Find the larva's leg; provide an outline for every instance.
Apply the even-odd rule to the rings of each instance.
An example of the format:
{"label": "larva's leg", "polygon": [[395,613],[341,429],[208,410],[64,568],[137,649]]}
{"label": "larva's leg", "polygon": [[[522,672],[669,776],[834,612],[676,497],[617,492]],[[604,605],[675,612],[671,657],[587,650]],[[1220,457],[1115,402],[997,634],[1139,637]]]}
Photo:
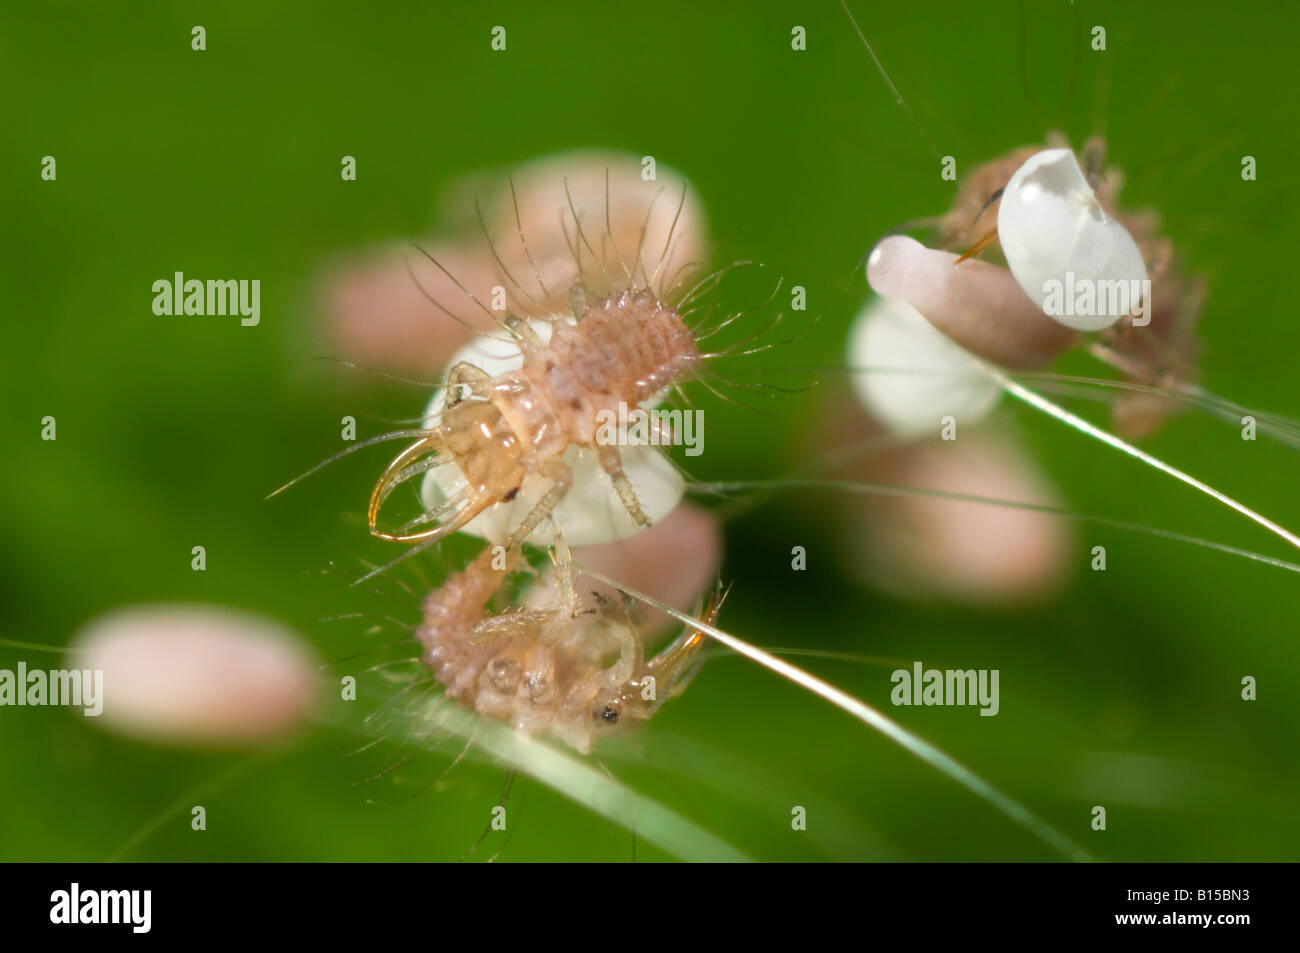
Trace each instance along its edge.
{"label": "larva's leg", "polygon": [[484,370],[463,360],[454,365],[448,373],[445,388],[446,399],[445,404],[446,410],[450,410],[465,399],[462,388],[476,396],[488,396],[484,394],[480,395],[476,386],[491,380],[491,376]]}
{"label": "larva's leg", "polygon": [[583,284],[577,283],[570,288],[570,300],[573,316],[577,321],[581,321],[589,306],[587,291]]}
{"label": "larva's leg", "polygon": [[470,631],[469,642],[474,645],[488,644],[503,638],[513,638],[517,636],[530,634],[546,624],[551,616],[550,612],[542,610],[514,610],[491,616],[476,623]]}
{"label": "larva's leg", "polygon": [[624,508],[637,524],[643,528],[652,525],[640,505],[630,481],[623,470],[622,458],[617,446],[599,446],[598,457],[601,467],[609,476]]}
{"label": "larva's leg", "polygon": [[558,458],[549,463],[542,473],[552,481],[552,486],[515,529],[505,544],[508,548],[520,545],[528,538],[540,522],[549,516],[571,487],[573,479],[571,470]]}
{"label": "larva's leg", "polygon": [[[657,700],[654,707],[661,705],[668,697],[680,693],[694,676],[702,659],[701,651],[710,639],[699,630],[688,628],[658,655],[648,661],[646,665],[646,674],[655,679]],[[700,618],[712,625],[716,623],[726,592],[719,586],[712,595]]]}
{"label": "larva's leg", "polygon": [[542,342],[531,326],[524,320],[513,314],[507,314],[499,321],[521,347],[542,347]]}
{"label": "larva's leg", "polygon": [[644,660],[643,644],[639,627],[624,605],[615,603],[597,593],[597,601],[601,613],[609,622],[607,632],[617,645],[619,653],[618,659],[601,673],[610,686],[625,684],[642,667]]}
{"label": "larva's leg", "polygon": [[558,602],[563,619],[571,619],[580,615],[580,606],[573,569],[572,555],[557,526],[554,531],[554,545],[551,555],[554,566],[554,576]]}

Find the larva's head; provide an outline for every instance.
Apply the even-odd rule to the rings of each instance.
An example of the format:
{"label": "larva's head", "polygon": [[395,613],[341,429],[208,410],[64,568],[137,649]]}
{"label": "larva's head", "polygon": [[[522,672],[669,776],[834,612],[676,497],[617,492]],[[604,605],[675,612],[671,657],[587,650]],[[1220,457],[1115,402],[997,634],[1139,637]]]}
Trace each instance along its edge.
{"label": "larva's head", "polygon": [[[597,736],[614,733],[620,727],[646,720],[655,714],[667,699],[681,693],[703,660],[701,653],[708,640],[703,632],[688,627],[681,635],[656,656],[647,660],[630,679],[598,695],[590,708],[591,723]],[[711,625],[715,624],[727,592],[719,585],[714,590],[700,617]]]}
{"label": "larva's head", "polygon": [[635,679],[616,689],[603,693],[597,697],[590,711],[592,733],[598,737],[612,735],[650,718],[663,703],[659,699],[648,700],[643,693],[649,689],[649,683],[643,685],[640,679]]}

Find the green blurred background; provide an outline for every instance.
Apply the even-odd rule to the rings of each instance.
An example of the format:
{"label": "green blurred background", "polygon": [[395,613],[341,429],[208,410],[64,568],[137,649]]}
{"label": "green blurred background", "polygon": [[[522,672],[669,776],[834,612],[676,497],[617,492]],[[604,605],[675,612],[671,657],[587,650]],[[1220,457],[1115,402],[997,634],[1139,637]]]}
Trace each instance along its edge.
{"label": "green blurred background", "polygon": [[[265,493],[336,447],[341,415],[412,416],[423,396],[321,363],[309,292],[324,263],[340,253],[429,231],[441,191],[459,175],[585,146],[652,155],[689,176],[732,257],[754,257],[806,288],[819,324],[803,339],[753,367],[843,365],[843,334],[867,292],[853,264],[885,229],[947,208],[953,191],[834,3],[375,4],[266,2],[255,4],[33,4],[0,13],[0,65],[6,97],[3,161],[3,434],[0,601],[4,638],[60,646],[90,617],[125,603],[188,599],[256,609],[298,628],[328,660],[359,650],[357,630],[316,621],[354,608],[359,595],[321,568],[386,554],[365,537],[361,510],[385,451],[352,459],[269,504]],[[1080,526],[1078,560],[1105,544],[1110,570],[1080,573],[1069,593],[1045,608],[1006,613],[903,603],[855,586],[835,570],[818,518],[834,499],[791,492],[728,525],[726,628],[753,641],[1001,669],[1002,713],[889,707],[888,668],[809,659],[809,668],[898,717],[1103,859],[1295,859],[1300,850],[1296,746],[1300,689],[1293,574],[1174,542]],[[854,13],[935,144],[966,168],[1063,127],[1075,142],[1102,130],[1127,177],[1126,204],[1158,208],[1187,262],[1212,282],[1203,322],[1206,386],[1252,407],[1300,414],[1293,383],[1298,333],[1285,283],[1300,243],[1294,187],[1294,12],[1280,4],[1246,14],[1218,3],[1028,3],[1009,3],[852,3]],[[500,765],[463,764],[435,789],[404,802],[361,785],[346,731],[324,726],[267,755],[179,751],[116,740],[65,709],[0,709],[0,857],[8,859],[457,859],[478,836],[503,784]],[[1039,859],[1058,855],[956,784],[826,704],[737,659],[720,659],[610,762],[621,778],[757,858]],[[1212,502],[1025,409],[1006,408],[1075,508],[1287,555],[1284,545]],[[1147,447],[1290,526],[1300,523],[1294,451],[1188,413]],[[689,464],[705,480],[777,476],[801,461],[800,437],[825,410],[818,388],[753,414],[707,399],[709,451]],[[502,859],[630,859],[632,836],[536,783],[525,783],[523,817]],[[151,283],[172,273],[262,279],[262,322],[153,316]],[[55,658],[0,646],[0,668]],[[1092,24],[1108,27],[1108,52],[1083,47]],[[208,807],[208,831],[190,831],[189,804]],[[810,831],[790,830],[790,805],[808,807]],[[493,25],[508,27],[508,53],[488,50]],[[1091,805],[1108,806],[1108,831],[1089,830]],[[358,157],[358,181],[340,181],[340,156]],[[809,571],[789,571],[794,544],[808,547]],[[1243,154],[1258,157],[1259,181],[1240,180]],[[1239,700],[1245,674],[1259,678],[1259,701]],[[58,418],[58,442],[38,439],[43,416]],[[192,25],[207,27],[207,52],[190,51]],[[208,571],[190,571],[194,544],[207,546]],[[789,49],[794,24],[808,29],[807,52]],[[58,158],[56,183],[38,175],[45,154]],[[1072,95],[1070,44],[1083,48]]]}

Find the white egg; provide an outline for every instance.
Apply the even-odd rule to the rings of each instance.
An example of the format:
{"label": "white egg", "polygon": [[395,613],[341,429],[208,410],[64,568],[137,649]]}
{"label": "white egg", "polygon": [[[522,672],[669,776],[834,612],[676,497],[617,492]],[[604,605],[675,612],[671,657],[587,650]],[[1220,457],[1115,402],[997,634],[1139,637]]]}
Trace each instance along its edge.
{"label": "white egg", "polygon": [[870,414],[893,431],[910,436],[939,435],[942,417],[951,416],[960,422],[978,419],[993,409],[1002,394],[999,384],[987,373],[983,363],[930,324],[916,308],[902,298],[876,297],[866,304],[850,330],[849,359],[856,394]]}
{"label": "white egg", "polygon": [[1072,150],[1050,149],[1032,155],[1012,176],[1001,198],[997,224],[999,240],[1010,269],[1025,293],[1048,315],[1064,325],[1082,331],[1095,331],[1108,327],[1127,314],[1137,312],[1147,305],[1148,277],[1142,256],[1130,233],[1101,207]]}

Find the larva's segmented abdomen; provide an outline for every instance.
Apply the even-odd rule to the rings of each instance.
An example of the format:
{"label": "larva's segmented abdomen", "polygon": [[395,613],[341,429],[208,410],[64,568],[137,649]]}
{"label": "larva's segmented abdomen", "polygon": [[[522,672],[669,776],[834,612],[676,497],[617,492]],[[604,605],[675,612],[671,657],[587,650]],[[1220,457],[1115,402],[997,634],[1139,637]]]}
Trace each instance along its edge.
{"label": "larva's segmented abdomen", "polygon": [[[644,652],[645,623],[618,604],[605,601],[596,612],[578,611],[578,596],[567,573],[558,580],[559,601],[541,609],[513,607],[494,613],[487,607],[518,562],[518,549],[509,550],[503,566],[499,549],[490,546],[463,570],[452,575],[423,602],[424,616],[415,636],[426,649],[422,657],[450,697],[482,715],[505,722],[525,734],[546,733],[562,739],[580,751],[587,752],[598,735],[651,717],[665,700],[678,692],[699,659],[704,635],[688,629],[657,656],[647,659]],[[704,616],[712,624],[721,595],[716,593]]]}
{"label": "larva's segmented abdomen", "polygon": [[630,408],[640,405],[660,391],[693,373],[702,360],[693,334],[676,311],[664,305],[651,291],[639,290],[614,295],[589,306],[575,326],[557,321],[549,346],[527,350],[522,371],[550,398],[554,413],[575,443],[592,444],[597,414],[605,410],[616,411],[620,401]]}
{"label": "larva's segmented abdomen", "polygon": [[493,550],[488,547],[466,569],[449,577],[444,585],[428,596],[423,603],[424,618],[415,635],[426,650],[422,658],[446,688],[448,694],[473,707],[479,673],[495,653],[490,646],[475,645],[470,640],[472,629],[486,616],[485,606],[497,591],[506,574],[492,568]]}

